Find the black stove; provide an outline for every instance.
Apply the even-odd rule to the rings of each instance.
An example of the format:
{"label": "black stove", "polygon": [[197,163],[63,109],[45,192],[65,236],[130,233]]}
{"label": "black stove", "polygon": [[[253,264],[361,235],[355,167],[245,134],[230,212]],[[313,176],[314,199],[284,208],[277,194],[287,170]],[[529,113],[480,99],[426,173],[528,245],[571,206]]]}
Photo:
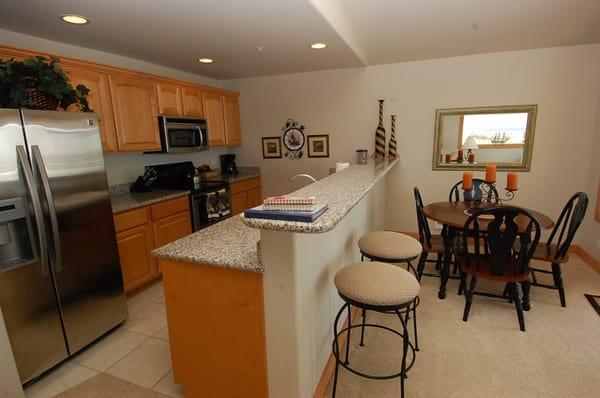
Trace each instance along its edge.
{"label": "black stove", "polygon": [[192,162],[180,162],[176,163],[146,166],[144,175],[139,177],[132,188],[132,192],[145,192],[157,189],[190,190],[190,205],[193,231],[196,231],[230,216],[231,212],[229,182],[220,180],[198,180],[196,176],[196,184],[194,181],[197,171]]}

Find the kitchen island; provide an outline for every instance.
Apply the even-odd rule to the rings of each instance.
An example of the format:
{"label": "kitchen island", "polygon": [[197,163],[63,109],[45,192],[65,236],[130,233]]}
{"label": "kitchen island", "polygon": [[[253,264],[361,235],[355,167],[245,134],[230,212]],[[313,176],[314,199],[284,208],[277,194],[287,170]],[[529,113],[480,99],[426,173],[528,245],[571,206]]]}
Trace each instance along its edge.
{"label": "kitchen island", "polygon": [[306,223],[249,219],[237,216],[155,250],[163,271],[174,379],[183,386],[188,396],[267,397],[311,397],[326,386],[329,376],[326,366],[331,354],[332,322],[341,302],[333,284],[333,274],[342,267],[360,259],[356,243],[360,236],[368,231],[384,228],[386,173],[397,164],[398,160],[380,160],[364,165],[356,165],[300,189],[293,195],[316,196],[318,202],[328,203],[330,209],[314,223]]}

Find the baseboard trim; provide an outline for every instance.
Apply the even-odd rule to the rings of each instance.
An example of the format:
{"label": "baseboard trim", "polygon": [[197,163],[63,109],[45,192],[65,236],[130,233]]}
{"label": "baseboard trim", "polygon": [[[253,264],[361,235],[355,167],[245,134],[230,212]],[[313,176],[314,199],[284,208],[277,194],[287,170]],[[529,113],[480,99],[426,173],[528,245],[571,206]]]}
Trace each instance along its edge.
{"label": "baseboard trim", "polygon": [[[322,373],[321,377],[313,395],[313,398],[325,398],[328,386],[330,382],[334,375],[335,369],[335,358],[332,353],[331,353]],[[357,319],[360,313],[360,309],[353,306],[351,314],[353,319]],[[346,343],[347,334],[345,334],[340,337],[339,342],[340,346],[342,346]],[[346,318],[343,325],[342,329],[348,327],[348,319]]]}
{"label": "baseboard trim", "polygon": [[576,255],[589,266],[597,272],[600,273],[600,260],[597,259],[583,248],[579,245],[571,245],[569,252]]}

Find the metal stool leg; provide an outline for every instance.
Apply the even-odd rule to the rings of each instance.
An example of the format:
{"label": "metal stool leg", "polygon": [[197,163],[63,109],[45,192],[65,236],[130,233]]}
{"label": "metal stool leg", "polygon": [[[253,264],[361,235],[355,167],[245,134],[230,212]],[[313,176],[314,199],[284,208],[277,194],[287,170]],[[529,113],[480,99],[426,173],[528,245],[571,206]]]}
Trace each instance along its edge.
{"label": "metal stool leg", "polygon": [[336,393],[338,376],[340,359],[339,358],[339,352],[340,354],[338,339],[338,331],[337,326],[341,315],[344,311],[345,306],[351,307],[346,302],[341,308],[336,317],[334,321],[334,355],[336,362],[335,366],[334,381],[332,394],[332,398],[336,398]]}
{"label": "metal stool leg", "polygon": [[415,351],[420,351],[418,341],[417,323],[416,314],[416,309],[417,303],[416,298],[412,305],[413,319],[414,336],[415,342]]}
{"label": "metal stool leg", "polygon": [[[396,313],[400,320],[402,324],[403,332],[403,348],[401,368],[400,382],[401,386],[401,398],[404,398],[405,394],[405,389],[406,367],[406,360],[408,348],[408,333],[405,319],[403,319],[402,314],[396,309]],[[408,310],[407,313],[408,315]]]}
{"label": "metal stool leg", "polygon": [[366,315],[367,311],[364,309],[362,309],[362,325],[361,329],[360,346],[364,346],[364,335],[366,320]]}
{"label": "metal stool leg", "polygon": [[346,352],[344,364],[345,362],[346,366],[349,362],[349,349],[351,333],[351,328],[352,324],[351,317],[351,307],[348,303],[348,328],[346,344]]}

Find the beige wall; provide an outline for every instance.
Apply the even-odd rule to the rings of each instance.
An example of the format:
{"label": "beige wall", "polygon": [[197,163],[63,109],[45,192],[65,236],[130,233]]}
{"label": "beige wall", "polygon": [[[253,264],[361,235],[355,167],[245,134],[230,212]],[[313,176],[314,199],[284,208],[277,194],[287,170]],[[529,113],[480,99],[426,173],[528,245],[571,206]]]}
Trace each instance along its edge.
{"label": "beige wall", "polygon": [[589,196],[589,205],[585,221],[582,228],[580,239],[581,245],[597,259],[600,259],[600,221],[595,219],[596,204],[598,193],[598,189],[600,182],[600,103],[599,105],[597,115],[594,141],[590,148],[590,164],[587,183],[587,192]]}
{"label": "beige wall", "polygon": [[[413,231],[417,230],[411,187],[419,186],[426,202],[445,200],[450,186],[462,177],[458,171],[431,171],[435,109],[490,105],[539,104],[531,173],[520,173],[521,188],[514,203],[537,209],[555,218],[570,195],[576,191],[589,189],[588,176],[592,155],[590,150],[595,132],[596,115],[599,104],[600,74],[600,44],[498,53],[358,68],[235,80],[227,82],[228,86],[241,92],[241,112],[244,147],[239,153],[240,162],[261,165],[263,174],[263,186],[266,194],[286,193],[296,187],[286,181],[288,176],[298,172],[308,172],[322,178],[338,160],[355,161],[355,149],[365,147],[372,153],[374,146],[374,132],[377,122],[377,98],[385,98],[385,123],[389,133],[389,114],[397,114],[397,137],[401,162],[388,178],[387,227]],[[289,116],[306,125],[308,133],[327,133],[331,135],[331,155],[330,159],[262,160],[260,136],[280,135],[283,123]],[[506,174],[500,173],[501,187]]]}
{"label": "beige wall", "polygon": [[[0,45],[3,45],[33,50],[95,62],[154,74],[167,77],[219,87],[223,87],[223,82],[221,81],[139,60],[118,55],[62,43],[0,29]],[[142,155],[142,153],[109,155],[105,156],[109,185],[125,183],[134,181],[137,176],[143,173],[144,165],[166,163],[191,160],[195,163],[207,163],[214,167],[218,167],[218,155],[231,151],[220,148],[212,149],[206,152],[184,155]]]}

